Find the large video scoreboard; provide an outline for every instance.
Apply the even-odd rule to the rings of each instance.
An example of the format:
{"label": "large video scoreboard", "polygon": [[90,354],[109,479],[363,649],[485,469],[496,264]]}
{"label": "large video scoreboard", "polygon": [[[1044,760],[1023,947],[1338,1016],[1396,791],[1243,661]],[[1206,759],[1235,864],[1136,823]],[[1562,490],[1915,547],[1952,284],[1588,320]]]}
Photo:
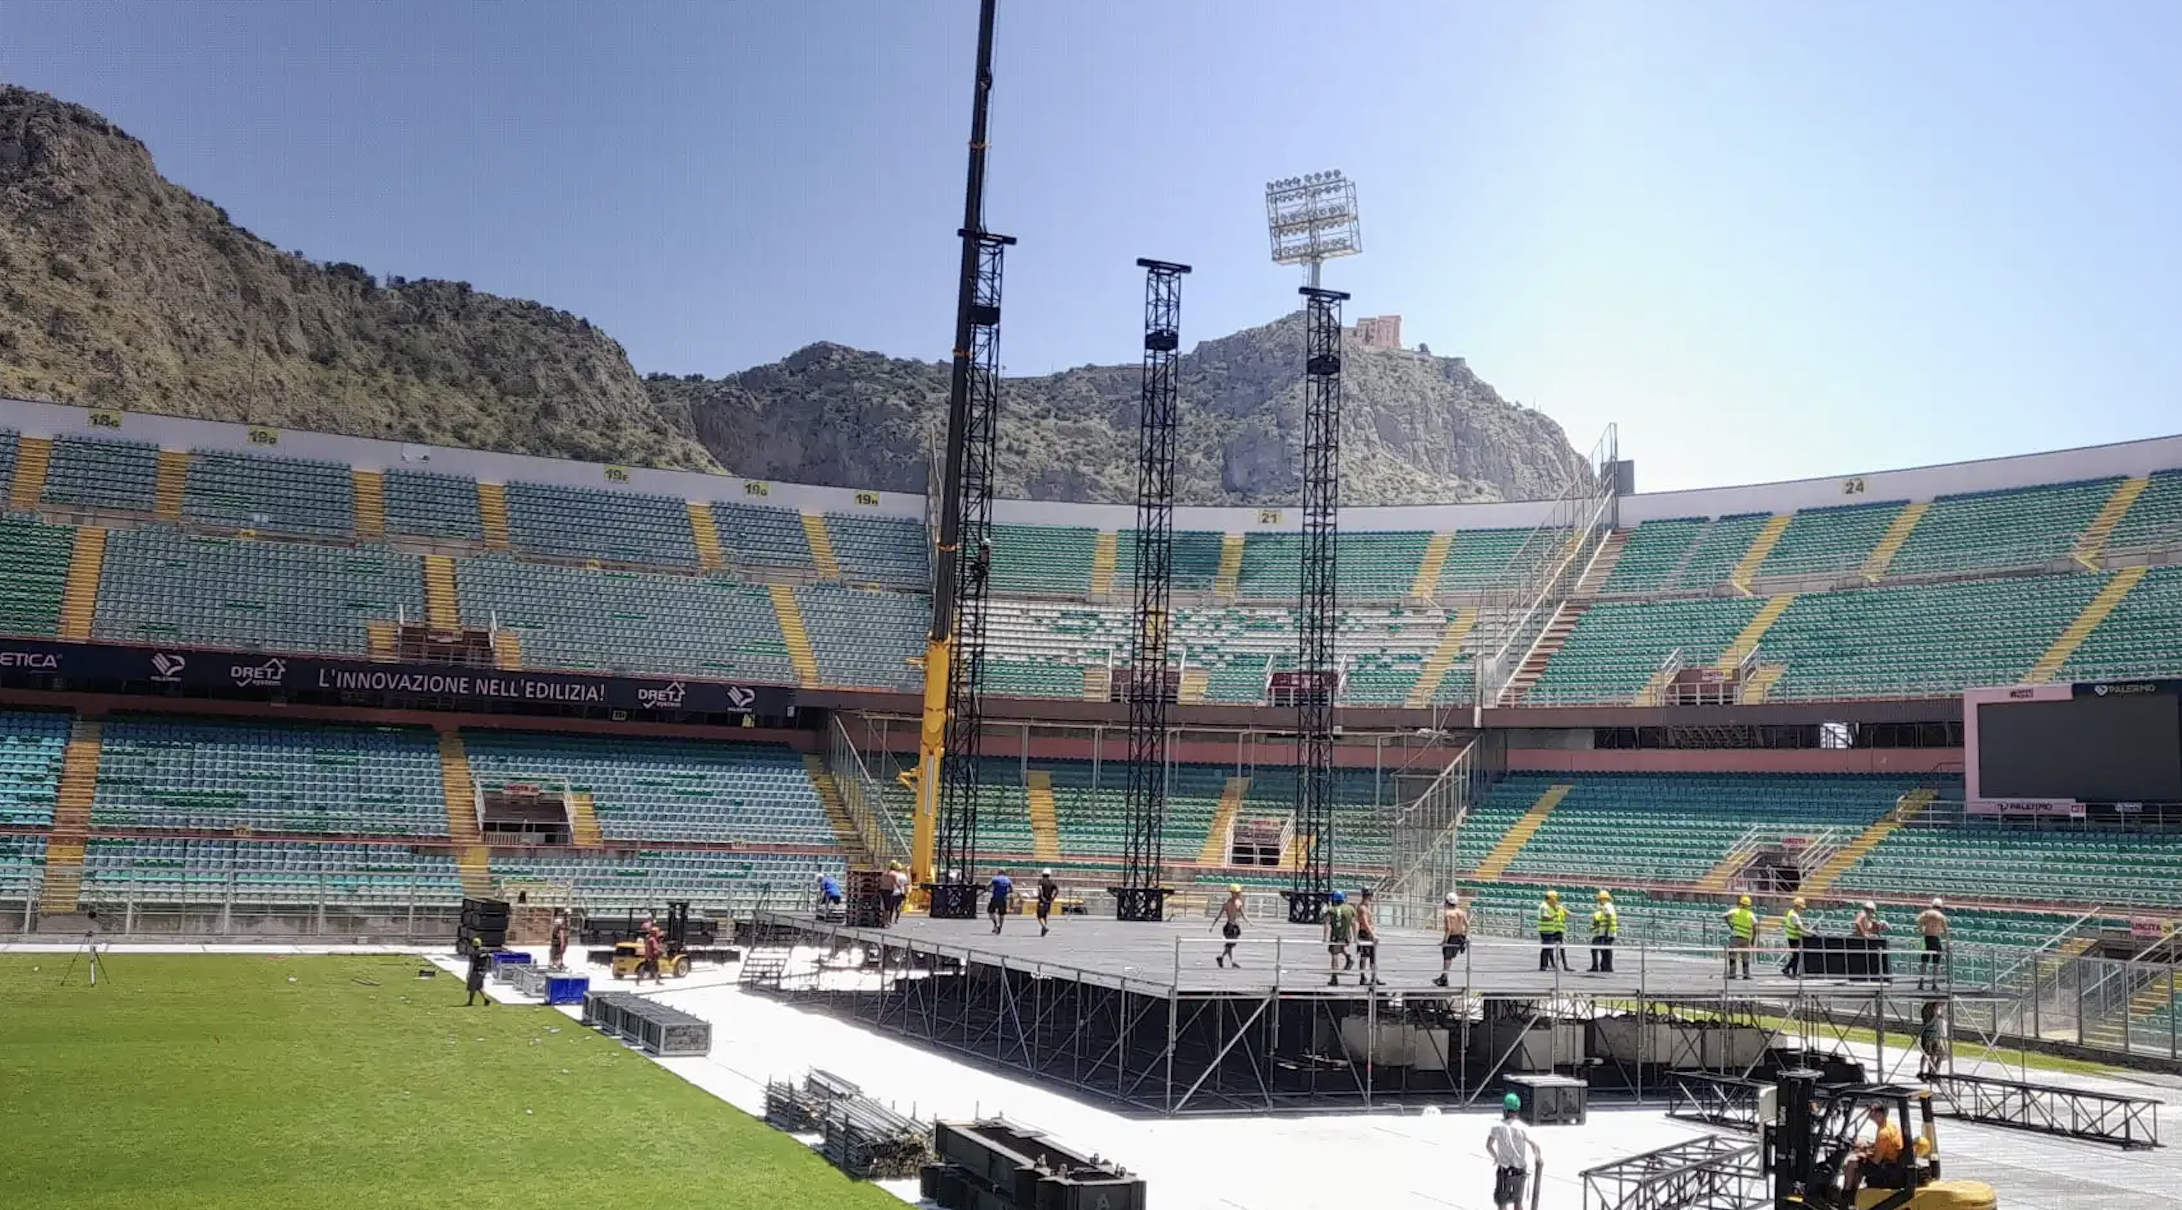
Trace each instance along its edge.
{"label": "large video scoreboard", "polygon": [[2182,804],[2182,681],[2127,681],[1975,689],[1964,694],[1966,810],[1984,814],[2082,814],[2088,805]]}

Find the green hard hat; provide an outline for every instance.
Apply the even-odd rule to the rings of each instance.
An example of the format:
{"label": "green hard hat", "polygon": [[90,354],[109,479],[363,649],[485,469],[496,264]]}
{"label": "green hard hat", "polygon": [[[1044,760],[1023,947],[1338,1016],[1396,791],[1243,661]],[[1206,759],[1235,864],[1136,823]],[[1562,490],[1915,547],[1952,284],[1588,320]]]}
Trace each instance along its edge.
{"label": "green hard hat", "polygon": [[1508,1112],[1518,1112],[1521,1107],[1521,1100],[1519,1095],[1511,1092],[1505,1095],[1503,1099],[1504,1109]]}

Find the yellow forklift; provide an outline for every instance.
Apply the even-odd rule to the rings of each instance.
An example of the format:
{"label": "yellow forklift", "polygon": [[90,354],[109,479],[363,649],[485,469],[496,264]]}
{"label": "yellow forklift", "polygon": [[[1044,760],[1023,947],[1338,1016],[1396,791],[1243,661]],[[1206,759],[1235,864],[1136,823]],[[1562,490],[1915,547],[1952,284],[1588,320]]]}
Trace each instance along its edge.
{"label": "yellow forklift", "polygon": [[[1764,1144],[1767,1165],[1772,1172],[1775,1210],[1997,1210],[1996,1192],[1984,1182],[1942,1179],[1934,1112],[1929,1091],[1890,1085],[1820,1085],[1817,1071],[1784,1071],[1779,1078],[1777,1125],[1768,1127]],[[1903,1146],[1897,1162],[1883,1165],[1867,1154],[1859,1156],[1859,1132],[1874,1120],[1874,1109],[1885,1109],[1885,1122],[1900,1129]],[[1844,1189],[1850,1159],[1859,1162],[1859,1187],[1851,1197]]]}
{"label": "yellow forklift", "polygon": [[[689,905],[685,900],[668,903],[664,924],[659,971],[661,975],[682,978],[691,972],[692,956],[686,944],[688,927]],[[611,964],[612,977],[617,980],[635,976],[644,963],[644,943],[642,938],[619,940],[614,946]]]}

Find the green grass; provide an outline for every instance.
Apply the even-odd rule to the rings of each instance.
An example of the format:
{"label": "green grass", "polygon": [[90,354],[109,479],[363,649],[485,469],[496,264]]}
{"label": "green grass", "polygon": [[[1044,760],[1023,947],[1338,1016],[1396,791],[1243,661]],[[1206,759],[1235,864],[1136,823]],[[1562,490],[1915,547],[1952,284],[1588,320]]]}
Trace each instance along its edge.
{"label": "green grass", "polygon": [[700,1203],[711,1207],[895,1207],[899,1199],[846,1179],[801,1144],[553,1010],[521,1007],[464,1008],[459,978],[415,979],[419,961],[394,957],[114,956],[101,987],[90,989],[81,964],[64,984],[65,955],[0,955],[0,1204],[55,1210],[74,1208],[462,1207],[466,1210],[530,1209],[560,1201],[600,1210]]}

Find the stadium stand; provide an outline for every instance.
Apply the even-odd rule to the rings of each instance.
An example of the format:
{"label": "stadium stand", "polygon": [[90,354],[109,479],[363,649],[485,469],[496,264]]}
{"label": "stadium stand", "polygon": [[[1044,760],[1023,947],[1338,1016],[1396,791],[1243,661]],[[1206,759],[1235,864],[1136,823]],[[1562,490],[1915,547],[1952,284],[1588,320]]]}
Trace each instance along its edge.
{"label": "stadium stand", "polygon": [[55,440],[41,501],[54,505],[150,513],[156,509],[160,450],[151,444],[63,436]]}
{"label": "stadium stand", "polygon": [[918,672],[907,661],[922,654],[924,637],[930,625],[930,603],[922,598],[898,593],[869,591],[820,585],[795,588],[794,597],[801,609],[822,684],[883,689],[910,689],[920,684]]}
{"label": "stadium stand", "polygon": [[462,892],[454,861],[447,856],[420,854],[395,844],[93,837],[86,847],[82,896],[87,904],[135,899],[177,904],[239,902],[304,904],[326,900],[392,904],[453,902]]}
{"label": "stadium stand", "polygon": [[387,530],[388,534],[468,541],[484,541],[485,534],[474,480],[436,473],[399,469],[386,472],[384,493]]}
{"label": "stadium stand", "polygon": [[1476,592],[1500,582],[1510,560],[1522,547],[1531,531],[1518,529],[1485,529],[1455,532],[1438,581],[1438,591],[1442,593]]}
{"label": "stadium stand", "polygon": [[832,846],[837,841],[800,757],[788,748],[770,745],[473,731],[463,734],[470,770],[480,785],[531,784],[588,793],[606,841],[790,844]]}
{"label": "stadium stand", "polygon": [[1894,501],[1798,511],[1757,570],[1757,577],[1843,577],[1857,574],[1903,509],[1904,502]]}
{"label": "stadium stand", "polygon": [[92,823],[97,828],[284,832],[368,836],[445,836],[448,831],[436,742],[431,732],[412,728],[249,724],[116,718],[105,721]]}
{"label": "stadium stand", "polygon": [[854,585],[912,589],[926,589],[929,579],[926,530],[920,524],[898,519],[837,513],[825,514],[842,581]]}
{"label": "stadium stand", "polygon": [[732,854],[643,850],[605,855],[581,855],[565,853],[495,853],[493,863],[494,876],[516,881],[534,881],[569,886],[578,902],[589,910],[657,908],[671,899],[688,899],[700,910],[713,913],[744,912],[769,905],[777,907],[808,901],[820,874],[841,875],[845,867],[839,857],[764,853]]}
{"label": "stadium stand", "polygon": [[1763,607],[1756,599],[1702,599],[1644,603],[1605,601],[1585,611],[1561,648],[1547,662],[1541,676],[1523,698],[1527,704],[1584,703],[1628,703],[1644,692],[1669,656],[1681,651],[1686,666],[1710,664]]}
{"label": "stadium stand", "polygon": [[462,619],[469,627],[505,626],[520,635],[524,660],[530,666],[795,683],[794,671],[764,589],[725,580],[628,571],[606,571],[522,562],[499,554],[461,560],[458,565],[457,588]]}
{"label": "stadium stand", "polygon": [[2182,676],[2182,567],[2153,567],[2069,655],[2054,679],[2062,682],[2116,680],[2143,677]]}
{"label": "stadium stand", "polygon": [[19,435],[14,429],[0,428],[0,499],[12,494],[15,473],[20,451]]}
{"label": "stadium stand", "polygon": [[1888,574],[1957,573],[2037,566],[2064,558],[2121,482],[2118,477],[2046,486],[1944,496],[1937,498],[1892,561]]}
{"label": "stadium stand", "polygon": [[2011,898],[2087,905],[2114,904],[2163,908],[2182,907],[2182,835],[2147,835],[2112,832],[2012,830],[1977,821],[1942,827],[1905,827],[1892,832],[1841,878],[1840,887],[1898,895],[1954,895],[1991,896],[2000,887]]}
{"label": "stadium stand", "polygon": [[666,497],[517,482],[505,485],[511,544],[519,551],[553,558],[594,560],[624,564],[694,569],[699,558],[686,502]]}
{"label": "stadium stand", "polygon": [[425,602],[420,558],[378,547],[346,548],[197,536],[161,526],[111,531],[106,548],[92,636],[112,641],[151,644],[190,644],[253,651],[365,654],[369,648],[366,622],[422,617]]}
{"label": "stadium stand", "polygon": [[341,464],[199,450],[190,452],[181,517],[188,524],[225,531],[242,530],[316,537],[343,537],[356,529],[351,468]]}
{"label": "stadium stand", "polygon": [[[1173,534],[1172,571],[1171,583],[1176,592],[1211,592],[1218,578],[1226,536],[1213,531],[1178,531]],[[1127,529],[1119,531],[1114,586],[1118,589],[1134,586],[1135,580],[1137,530]]]}
{"label": "stadium stand", "polygon": [[2107,550],[2130,551],[2152,548],[2171,548],[2182,541],[2182,470],[2167,470],[2150,476],[2148,484],[2112,530],[2106,541]]}
{"label": "stadium stand", "polygon": [[0,633],[49,637],[58,633],[63,598],[76,532],[73,528],[49,525],[24,517],[0,516]]}
{"label": "stadium stand", "polygon": [[812,567],[812,558],[802,518],[793,511],[771,507],[715,503],[710,506],[718,534],[729,563],[749,567],[805,569]]}
{"label": "stadium stand", "polygon": [[71,721],[66,715],[16,711],[0,712],[0,825],[41,827],[52,824]]}
{"label": "stadium stand", "polygon": [[[1341,533],[1336,539],[1340,590],[1344,601],[1400,601],[1410,593],[1432,535],[1424,532]],[[1239,596],[1253,599],[1292,598],[1298,593],[1303,545],[1301,535],[1285,533],[1252,533],[1245,536],[1240,573]]]}
{"label": "stadium stand", "polygon": [[992,586],[996,593],[1030,593],[1040,595],[1083,596],[1092,591],[1092,573],[1099,537],[1098,530],[1086,527],[1011,525],[995,525],[992,541],[993,553]]}
{"label": "stadium stand", "polygon": [[46,837],[40,836],[0,835],[0,901],[26,899],[41,880],[47,845]]}

